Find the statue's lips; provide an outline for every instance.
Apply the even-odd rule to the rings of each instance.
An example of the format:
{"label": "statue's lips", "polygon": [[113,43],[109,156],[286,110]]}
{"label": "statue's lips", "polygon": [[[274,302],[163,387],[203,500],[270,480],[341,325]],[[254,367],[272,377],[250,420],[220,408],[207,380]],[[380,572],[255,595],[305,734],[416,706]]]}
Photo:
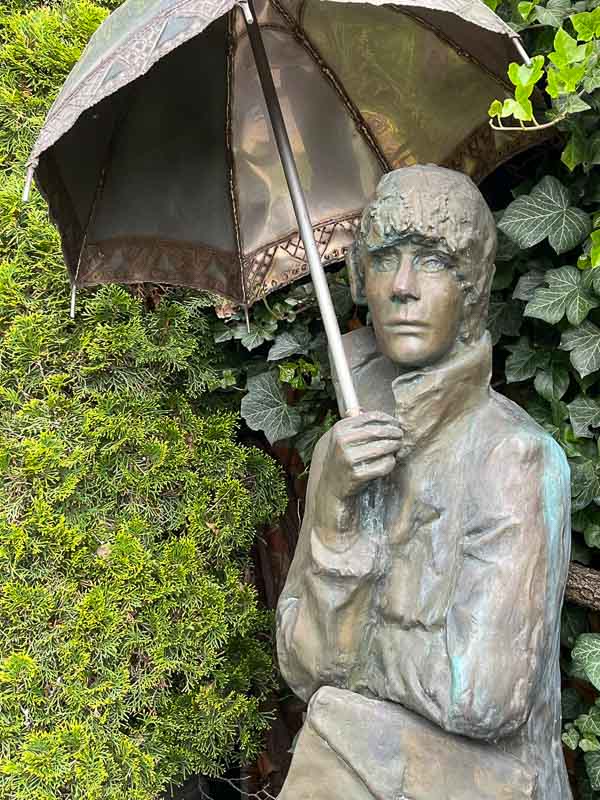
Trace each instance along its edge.
{"label": "statue's lips", "polygon": [[420,321],[398,320],[386,323],[384,327],[388,332],[403,334],[414,334],[421,333],[429,326],[425,323]]}

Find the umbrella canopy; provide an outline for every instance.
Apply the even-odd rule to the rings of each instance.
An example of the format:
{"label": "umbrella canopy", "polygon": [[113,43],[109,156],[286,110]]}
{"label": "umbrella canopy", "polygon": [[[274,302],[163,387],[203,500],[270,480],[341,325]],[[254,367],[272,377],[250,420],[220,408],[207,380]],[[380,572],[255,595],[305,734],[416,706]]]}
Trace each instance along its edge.
{"label": "umbrella canopy", "polygon": [[[74,284],[154,282],[209,289],[236,303],[247,304],[306,273],[307,266],[240,8],[231,0],[127,0],[96,32],[51,109],[29,160],[61,234],[66,261]],[[322,259],[338,259],[351,240],[361,210],[384,172],[403,165],[431,162],[462,169],[478,180],[524,145],[523,138],[492,132],[487,123],[487,109],[492,99],[506,96],[505,77],[508,63],[515,58],[514,33],[479,0],[421,0],[390,6],[377,2],[335,2],[320,0],[262,0],[254,4]]]}

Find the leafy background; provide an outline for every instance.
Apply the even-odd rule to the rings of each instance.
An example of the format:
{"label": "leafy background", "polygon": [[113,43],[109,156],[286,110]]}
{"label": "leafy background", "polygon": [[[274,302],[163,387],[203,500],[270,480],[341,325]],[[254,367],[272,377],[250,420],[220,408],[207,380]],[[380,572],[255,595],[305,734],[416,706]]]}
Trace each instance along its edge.
{"label": "leafy background", "polygon": [[163,297],[152,289],[107,287],[82,297],[75,322],[68,315],[68,283],[57,234],[37,193],[26,207],[20,200],[26,156],[51,101],[92,33],[108,12],[101,3],[85,0],[45,3],[5,1],[0,7],[0,737],[0,797],[4,800],[153,800],[191,774],[221,775],[233,765],[257,758],[270,717],[264,704],[277,682],[271,652],[271,620],[251,581],[250,547],[260,526],[283,512],[287,498],[280,468],[261,450],[240,440],[236,396],[214,394],[229,381],[212,330],[215,318],[206,298],[178,293]]}
{"label": "leafy background", "polygon": [[[3,0],[0,4],[0,386],[0,466],[3,482],[0,522],[0,656],[1,798],[156,798],[163,788],[195,771],[218,774],[232,763],[257,756],[266,724],[265,701],[274,686],[268,625],[247,578],[249,549],[257,526],[278,516],[287,501],[276,467],[253,443],[269,442],[293,478],[307,466],[316,440],[337,418],[323,332],[310,282],[280,292],[252,309],[249,330],[241,316],[226,323],[215,317],[205,296],[179,290],[109,287],[81,294],[76,322],[68,319],[68,286],[57,240],[39,196],[24,209],[20,201],[25,157],[50,103],[93,30],[118,2]],[[600,416],[600,2],[551,0],[544,4],[488,1],[522,36],[534,62],[509,70],[515,96],[489,108],[493,126],[530,128],[532,150],[492,175],[481,187],[497,217],[501,237],[489,325],[495,342],[493,386],[525,407],[563,446],[573,469],[573,560],[600,568],[600,459],[598,451]],[[595,614],[567,603],[563,617],[564,739],[569,771],[581,799],[600,797],[600,622]],[[329,279],[343,329],[365,324],[364,314],[352,305],[343,268]],[[293,532],[283,547],[270,547],[268,558],[278,558],[276,582],[262,599],[272,608],[293,548]],[[288,489],[296,527],[302,486],[288,478]],[[550,126],[555,137],[536,148],[537,129]],[[280,543],[269,527],[263,541]],[[282,720],[279,712],[271,721],[273,731]],[[235,428],[239,412],[246,427]]]}

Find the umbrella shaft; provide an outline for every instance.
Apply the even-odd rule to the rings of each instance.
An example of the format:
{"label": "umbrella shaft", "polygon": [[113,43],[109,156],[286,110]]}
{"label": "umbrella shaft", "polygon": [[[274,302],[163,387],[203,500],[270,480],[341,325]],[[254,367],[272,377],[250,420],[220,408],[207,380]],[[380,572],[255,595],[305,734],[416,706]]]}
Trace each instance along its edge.
{"label": "umbrella shaft", "polygon": [[[338,322],[316,242],[303,189],[301,184],[271,72],[264,44],[251,0],[247,0],[243,3],[245,20],[249,38],[272,127],[297,220],[300,234],[304,247],[331,354],[332,361],[337,375],[346,415],[353,416],[359,413],[360,409],[349,366],[344,349]],[[245,13],[248,7],[251,13]]]}

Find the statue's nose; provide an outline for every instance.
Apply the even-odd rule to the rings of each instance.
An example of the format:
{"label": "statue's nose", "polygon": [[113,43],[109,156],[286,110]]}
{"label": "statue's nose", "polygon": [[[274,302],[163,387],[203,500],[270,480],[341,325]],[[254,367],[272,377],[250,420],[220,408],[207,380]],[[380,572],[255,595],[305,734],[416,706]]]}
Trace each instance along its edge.
{"label": "statue's nose", "polygon": [[399,267],[395,274],[392,289],[392,298],[403,301],[410,299],[416,300],[420,299],[420,292],[418,278],[410,256],[403,256]]}

